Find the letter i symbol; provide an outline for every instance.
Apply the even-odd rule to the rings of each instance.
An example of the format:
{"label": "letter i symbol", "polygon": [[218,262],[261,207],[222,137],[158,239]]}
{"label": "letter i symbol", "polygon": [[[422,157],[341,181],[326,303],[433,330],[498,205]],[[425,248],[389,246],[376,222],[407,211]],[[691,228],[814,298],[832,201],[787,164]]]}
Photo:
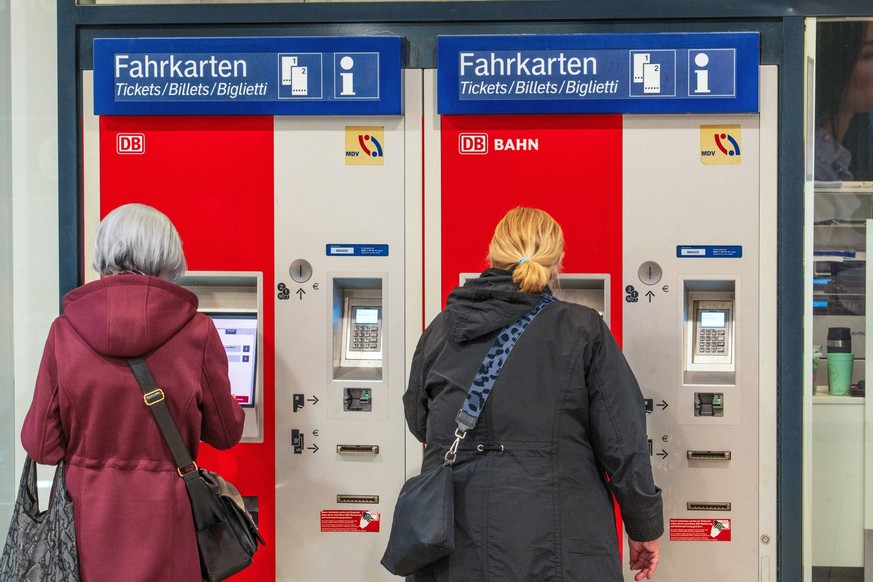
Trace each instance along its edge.
{"label": "letter i symbol", "polygon": [[694,60],[695,65],[700,68],[694,71],[696,80],[694,93],[710,93],[710,90],[708,86],[708,70],[703,69],[709,64],[709,56],[702,52],[695,55]]}
{"label": "letter i symbol", "polygon": [[[344,72],[340,73],[341,81],[341,91],[340,95],[345,96],[355,96],[354,83],[354,74],[350,72]],[[349,56],[344,56],[340,61],[340,67],[345,71],[350,71],[354,65],[354,59]]]}

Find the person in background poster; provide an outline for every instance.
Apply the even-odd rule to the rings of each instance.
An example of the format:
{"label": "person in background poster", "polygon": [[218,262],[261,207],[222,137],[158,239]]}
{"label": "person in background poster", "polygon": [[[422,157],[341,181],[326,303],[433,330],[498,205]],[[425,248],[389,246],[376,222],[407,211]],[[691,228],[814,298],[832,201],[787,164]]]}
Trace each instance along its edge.
{"label": "person in background poster", "polygon": [[816,52],[816,96],[815,181],[852,181],[873,179],[871,168],[872,138],[870,112],[873,112],[873,23],[861,21],[825,22],[818,25]]}

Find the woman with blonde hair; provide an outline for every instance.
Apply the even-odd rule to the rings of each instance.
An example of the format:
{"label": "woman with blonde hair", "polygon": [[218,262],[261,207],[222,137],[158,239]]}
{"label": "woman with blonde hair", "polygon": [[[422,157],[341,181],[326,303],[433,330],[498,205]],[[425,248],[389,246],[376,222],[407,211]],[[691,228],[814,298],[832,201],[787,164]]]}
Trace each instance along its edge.
{"label": "woman with blonde hair", "polygon": [[[622,577],[612,498],[615,494],[630,541],[629,563],[638,580],[650,579],[658,564],[663,522],[660,490],[654,485],[647,446],[643,399],[635,378],[607,326],[594,309],[556,299],[544,307],[519,338],[495,382],[475,427],[458,443],[453,472],[455,499],[455,552],[411,574],[412,581],[529,580],[620,582]],[[497,226],[487,255],[491,268],[450,293],[446,307],[427,328],[417,346],[404,399],[408,428],[426,446],[422,472],[441,464],[454,439],[455,418],[497,333],[539,305],[557,279],[564,253],[564,233],[551,216],[541,210],[519,207],[508,212]]]}

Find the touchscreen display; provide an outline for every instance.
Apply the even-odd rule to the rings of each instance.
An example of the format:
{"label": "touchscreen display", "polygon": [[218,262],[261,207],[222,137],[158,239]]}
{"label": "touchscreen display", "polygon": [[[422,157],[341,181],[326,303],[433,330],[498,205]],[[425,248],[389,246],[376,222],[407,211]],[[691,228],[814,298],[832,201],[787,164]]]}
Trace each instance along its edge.
{"label": "touchscreen display", "polygon": [[257,349],[258,319],[256,313],[206,313],[213,321],[218,331],[227,354],[231,387],[231,392],[240,405],[246,407],[254,406],[255,390],[257,371]]}

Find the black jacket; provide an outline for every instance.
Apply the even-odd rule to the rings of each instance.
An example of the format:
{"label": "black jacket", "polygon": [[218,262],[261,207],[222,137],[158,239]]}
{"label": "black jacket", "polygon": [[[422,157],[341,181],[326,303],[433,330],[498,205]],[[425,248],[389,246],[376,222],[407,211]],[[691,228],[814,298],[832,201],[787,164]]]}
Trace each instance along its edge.
{"label": "black jacket", "polygon": [[[656,539],[664,532],[660,491],[653,482],[646,437],[644,402],[639,387],[614,338],[596,310],[559,300],[546,307],[524,332],[502,370],[475,429],[462,441],[454,468],[456,552],[409,578],[415,581],[545,581],[602,582],[622,580],[611,492],[616,496],[628,536],[641,542]],[[426,445],[422,471],[438,465],[454,439],[454,420],[478,368],[498,331],[531,309],[542,296],[519,292],[507,271],[491,269],[450,294],[446,309],[436,317],[418,342],[404,399],[407,422],[412,433]]]}

